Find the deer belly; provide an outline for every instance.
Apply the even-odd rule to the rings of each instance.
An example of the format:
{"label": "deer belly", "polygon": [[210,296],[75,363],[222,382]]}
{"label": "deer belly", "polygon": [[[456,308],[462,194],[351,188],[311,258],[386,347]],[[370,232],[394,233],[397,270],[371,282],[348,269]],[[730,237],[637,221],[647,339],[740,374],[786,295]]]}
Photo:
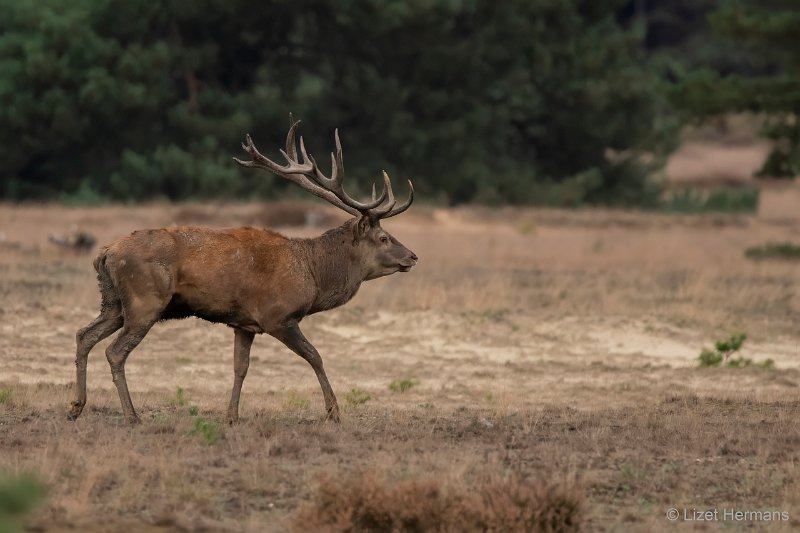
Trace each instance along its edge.
{"label": "deer belly", "polygon": [[258,324],[243,309],[236,305],[231,303],[216,305],[192,301],[179,294],[175,294],[161,315],[163,320],[187,318],[193,316],[215,323],[221,323],[245,329],[251,330]]}

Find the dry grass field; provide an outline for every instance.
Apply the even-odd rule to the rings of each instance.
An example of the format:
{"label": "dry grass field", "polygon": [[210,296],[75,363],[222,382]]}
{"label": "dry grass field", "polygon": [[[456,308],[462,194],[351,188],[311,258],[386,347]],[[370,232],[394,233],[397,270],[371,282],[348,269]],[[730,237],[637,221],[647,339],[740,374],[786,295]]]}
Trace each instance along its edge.
{"label": "dry grass field", "polygon": [[[159,324],[132,354],[127,365],[128,382],[143,425],[126,427],[101,343],[89,357],[89,405],[77,423],[65,420],[73,382],[74,332],[96,316],[99,299],[90,256],[66,253],[47,242],[47,235],[75,226],[93,232],[102,243],[137,229],[185,222],[221,227],[279,222],[298,206],[241,204],[70,209],[56,206],[1,206],[0,224],[0,470],[14,474],[33,471],[50,487],[47,499],[25,522],[36,531],[251,531],[384,529],[392,525],[413,530],[522,530],[537,526],[590,531],[791,530],[800,523],[800,261],[749,261],[742,252],[750,245],[800,240],[800,188],[787,186],[766,187],[758,215],[676,215],[621,212],[470,208],[446,210],[419,207],[383,225],[422,258],[412,272],[368,282],[346,307],[307,318],[303,329],[320,351],[343,410],[342,424],[321,423],[322,395],[311,367],[268,336],[257,337],[242,400],[242,422],[236,427],[222,426],[232,379],[232,330],[192,319]],[[697,368],[699,350],[738,331],[749,335],[741,355],[757,362],[772,358],[775,368]],[[788,520],[724,519],[724,510],[786,512]],[[327,224],[336,224],[337,215],[317,204],[302,204]],[[694,511],[718,510],[718,522],[692,521]],[[285,234],[311,237],[323,228],[283,227]],[[682,513],[675,523],[666,518],[670,507]]]}

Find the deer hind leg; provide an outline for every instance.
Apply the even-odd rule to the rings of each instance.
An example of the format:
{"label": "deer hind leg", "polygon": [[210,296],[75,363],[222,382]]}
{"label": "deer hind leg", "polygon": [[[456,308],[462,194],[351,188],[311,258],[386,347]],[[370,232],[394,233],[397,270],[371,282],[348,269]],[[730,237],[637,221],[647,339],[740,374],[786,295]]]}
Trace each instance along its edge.
{"label": "deer hind leg", "polygon": [[86,389],[86,381],[88,354],[95,345],[122,327],[123,321],[120,308],[118,304],[116,306],[104,307],[99,316],[87,326],[77,331],[76,338],[77,345],[75,362],[76,368],[76,377],[75,398],[71,403],[71,408],[67,416],[69,420],[76,420],[80,415],[86,403],[87,394]]}
{"label": "deer hind leg", "polygon": [[327,415],[327,419],[339,423],[339,410],[337,401],[335,395],[324,371],[322,359],[318,352],[314,347],[304,336],[297,325],[293,324],[284,328],[269,333],[271,335],[282,342],[289,348],[308,362],[312,367],[316,374],[323,393]]}
{"label": "deer hind leg", "polygon": [[132,403],[126,380],[124,366],[130,352],[140,343],[157,319],[157,318],[130,325],[127,319],[122,330],[106,350],[106,356],[111,368],[113,381],[117,389],[126,422],[132,425],[140,422]]}
{"label": "deer hind leg", "polygon": [[238,412],[241,389],[249,367],[249,358],[250,350],[254,337],[254,333],[239,329],[235,329],[234,352],[234,382],[230,401],[227,414],[227,420],[229,424],[234,424],[238,422]]}
{"label": "deer hind leg", "polygon": [[86,378],[88,355],[92,348],[99,342],[118,330],[123,324],[121,300],[111,278],[104,264],[103,255],[95,262],[101,294],[101,311],[99,316],[87,326],[79,330],[76,334],[76,377],[75,398],[71,403],[71,407],[67,416],[69,420],[74,420],[79,417],[86,403]]}

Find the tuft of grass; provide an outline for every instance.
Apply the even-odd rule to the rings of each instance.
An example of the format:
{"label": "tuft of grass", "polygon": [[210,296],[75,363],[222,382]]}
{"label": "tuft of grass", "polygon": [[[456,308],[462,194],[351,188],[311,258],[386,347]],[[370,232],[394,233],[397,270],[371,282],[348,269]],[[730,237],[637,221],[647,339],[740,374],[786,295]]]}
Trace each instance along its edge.
{"label": "tuft of grass", "polygon": [[711,367],[718,367],[722,363],[724,356],[720,353],[714,350],[703,349],[700,354],[698,358],[700,367],[708,368]]}
{"label": "tuft of grass", "polygon": [[181,386],[176,389],[175,395],[169,399],[169,403],[176,406],[181,407],[186,406],[188,402],[185,396],[185,391]]}
{"label": "tuft of grass", "polygon": [[215,421],[206,419],[202,417],[197,417],[194,421],[194,426],[191,435],[199,437],[208,445],[212,445],[221,439],[224,435],[224,430],[221,424]]}
{"label": "tuft of grass", "polygon": [[188,365],[192,363],[193,362],[192,358],[188,357],[178,357],[176,360],[176,364],[181,365]]}
{"label": "tuft of grass", "polygon": [[536,224],[533,220],[527,219],[523,219],[517,223],[516,228],[519,233],[523,235],[528,235],[535,234],[536,230]]}
{"label": "tuft of grass", "polygon": [[13,395],[11,389],[4,388],[0,388],[0,404],[11,404]]}
{"label": "tuft of grass", "polygon": [[403,393],[409,390],[413,387],[419,384],[419,380],[415,378],[408,377],[403,379],[395,380],[390,383],[388,387],[391,391],[395,392],[399,392]]}
{"label": "tuft of grass", "polygon": [[441,478],[429,476],[392,482],[382,475],[369,472],[334,476],[330,475],[321,477],[310,501],[300,506],[293,516],[295,531],[465,531],[577,531],[583,521],[584,493],[573,483],[555,483],[533,482],[518,478],[503,479],[491,477],[476,485],[477,490],[468,490],[462,485],[445,485]]}
{"label": "tuft of grass", "polygon": [[747,248],[744,253],[745,257],[754,260],[766,260],[770,259],[787,260],[800,260],[800,245],[787,242],[779,243],[774,243],[770,242],[762,245]]}
{"label": "tuft of grass", "polygon": [[767,370],[773,370],[775,367],[774,362],[775,361],[770,358],[769,358],[765,360],[754,364],[758,367]]}
{"label": "tuft of grass", "polygon": [[493,308],[488,308],[481,312],[480,315],[484,319],[495,322],[502,322],[506,320],[510,310],[506,308],[497,309]]}
{"label": "tuft of grass", "polygon": [[284,407],[289,410],[296,411],[304,411],[310,409],[310,401],[306,398],[298,393],[294,391],[289,391],[284,402]]}
{"label": "tuft of grass", "polygon": [[22,531],[21,523],[25,516],[34,510],[45,498],[47,494],[47,488],[36,475],[29,473],[13,476],[0,473],[0,531],[7,532]]}
{"label": "tuft of grass", "polygon": [[724,189],[717,189],[709,191],[704,191],[687,188],[676,191],[661,201],[660,209],[663,211],[681,213],[706,213],[711,212],[734,213],[754,213],[758,207],[760,190],[755,187],[750,188]]}
{"label": "tuft of grass", "polygon": [[755,362],[751,359],[747,358],[739,357],[727,361],[727,366],[730,368],[745,368],[751,366],[768,370],[774,369],[774,361],[771,359],[767,359],[763,361],[759,362]]}
{"label": "tuft of grass", "polygon": [[362,405],[366,403],[372,399],[371,395],[367,393],[367,392],[357,388],[353,388],[343,396],[347,404],[353,406]]}

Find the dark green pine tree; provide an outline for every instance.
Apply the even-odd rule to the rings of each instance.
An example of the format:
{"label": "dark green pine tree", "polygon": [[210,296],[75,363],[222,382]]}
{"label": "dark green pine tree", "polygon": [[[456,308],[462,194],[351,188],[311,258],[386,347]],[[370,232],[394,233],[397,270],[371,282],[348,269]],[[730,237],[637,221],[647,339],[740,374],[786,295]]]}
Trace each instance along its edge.
{"label": "dark green pine tree", "polygon": [[694,71],[681,80],[674,93],[674,101],[693,116],[701,119],[730,112],[750,112],[762,114],[766,117],[762,131],[765,136],[775,141],[775,146],[757,176],[792,178],[800,174],[800,45],[800,5],[794,0],[771,0],[766,2],[729,2],[710,15],[710,23],[718,36],[734,41],[737,46],[731,52],[749,53],[758,52],[764,62],[760,69],[748,74],[723,75],[709,69]]}

